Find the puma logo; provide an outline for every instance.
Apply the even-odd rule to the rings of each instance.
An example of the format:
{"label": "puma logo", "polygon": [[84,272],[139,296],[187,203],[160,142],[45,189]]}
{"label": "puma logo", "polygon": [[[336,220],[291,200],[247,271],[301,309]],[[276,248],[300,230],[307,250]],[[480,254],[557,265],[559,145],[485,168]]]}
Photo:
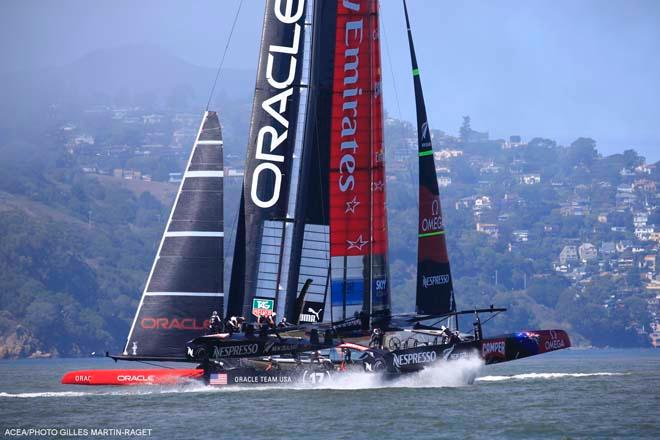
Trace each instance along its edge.
{"label": "puma logo", "polygon": [[319,309],[319,311],[318,312],[314,311],[315,310],[310,307],[308,308],[308,312],[314,314],[316,317],[317,322],[319,322],[321,321],[320,316],[319,316],[323,309],[324,308]]}

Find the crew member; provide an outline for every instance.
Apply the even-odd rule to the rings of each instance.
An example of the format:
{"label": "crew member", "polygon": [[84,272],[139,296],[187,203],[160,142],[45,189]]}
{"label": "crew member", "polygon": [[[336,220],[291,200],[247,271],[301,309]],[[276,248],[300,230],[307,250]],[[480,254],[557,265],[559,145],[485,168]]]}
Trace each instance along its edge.
{"label": "crew member", "polygon": [[371,338],[369,343],[369,347],[382,349],[383,336],[382,332],[379,328],[375,328],[372,332]]}
{"label": "crew member", "polygon": [[352,362],[351,357],[351,353],[350,349],[346,348],[342,348],[343,359],[340,365],[340,371],[345,371],[347,367],[347,364],[349,364]]}
{"label": "crew member", "polygon": [[453,332],[450,329],[443,326],[441,329],[443,334],[446,338],[449,344],[453,344],[461,342],[459,331]]}
{"label": "crew member", "polygon": [[213,311],[211,316],[209,320],[209,328],[211,332],[215,334],[220,333],[224,330],[223,329],[222,321],[219,316],[217,311]]}
{"label": "crew member", "polygon": [[279,323],[278,323],[277,327],[280,328],[285,328],[288,324],[286,318],[287,317],[283,317]]}
{"label": "crew member", "polygon": [[276,328],[275,318],[276,314],[274,311],[272,315],[268,316],[267,320],[267,324],[269,328],[274,329]]}

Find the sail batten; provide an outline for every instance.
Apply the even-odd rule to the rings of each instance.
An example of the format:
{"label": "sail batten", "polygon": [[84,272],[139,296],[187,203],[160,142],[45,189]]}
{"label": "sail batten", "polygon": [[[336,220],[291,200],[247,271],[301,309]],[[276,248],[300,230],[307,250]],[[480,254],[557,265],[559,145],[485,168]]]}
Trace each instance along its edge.
{"label": "sail batten", "polygon": [[414,85],[416,108],[418,143],[419,187],[418,248],[416,302],[416,312],[422,314],[444,314],[455,310],[455,305],[453,299],[453,287],[447,250],[445,232],[434,160],[431,132],[428,122],[419,69],[416,57],[406,2],[404,1],[404,13],[406,22]]}

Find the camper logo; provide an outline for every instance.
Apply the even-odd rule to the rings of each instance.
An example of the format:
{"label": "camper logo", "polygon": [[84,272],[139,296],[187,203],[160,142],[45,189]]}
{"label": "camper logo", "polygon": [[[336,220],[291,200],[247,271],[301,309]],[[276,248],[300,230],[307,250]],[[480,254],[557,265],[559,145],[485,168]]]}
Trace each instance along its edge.
{"label": "camper logo", "polygon": [[267,317],[274,315],[274,299],[253,298],[252,314],[256,317],[262,316]]}
{"label": "camper logo", "polygon": [[497,339],[493,340],[489,340],[482,342],[482,357],[487,360],[491,361],[494,359],[506,359],[506,345],[504,339]]}

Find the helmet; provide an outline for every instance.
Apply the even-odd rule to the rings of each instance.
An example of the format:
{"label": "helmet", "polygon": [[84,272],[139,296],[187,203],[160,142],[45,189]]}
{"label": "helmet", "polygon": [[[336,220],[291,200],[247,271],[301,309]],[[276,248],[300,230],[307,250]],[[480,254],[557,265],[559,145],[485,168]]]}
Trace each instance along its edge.
{"label": "helmet", "polygon": [[211,314],[216,315],[218,314],[217,311],[212,311],[214,312]]}
{"label": "helmet", "polygon": [[375,328],[373,332],[375,333],[373,334],[379,335],[381,332],[379,328]]}

